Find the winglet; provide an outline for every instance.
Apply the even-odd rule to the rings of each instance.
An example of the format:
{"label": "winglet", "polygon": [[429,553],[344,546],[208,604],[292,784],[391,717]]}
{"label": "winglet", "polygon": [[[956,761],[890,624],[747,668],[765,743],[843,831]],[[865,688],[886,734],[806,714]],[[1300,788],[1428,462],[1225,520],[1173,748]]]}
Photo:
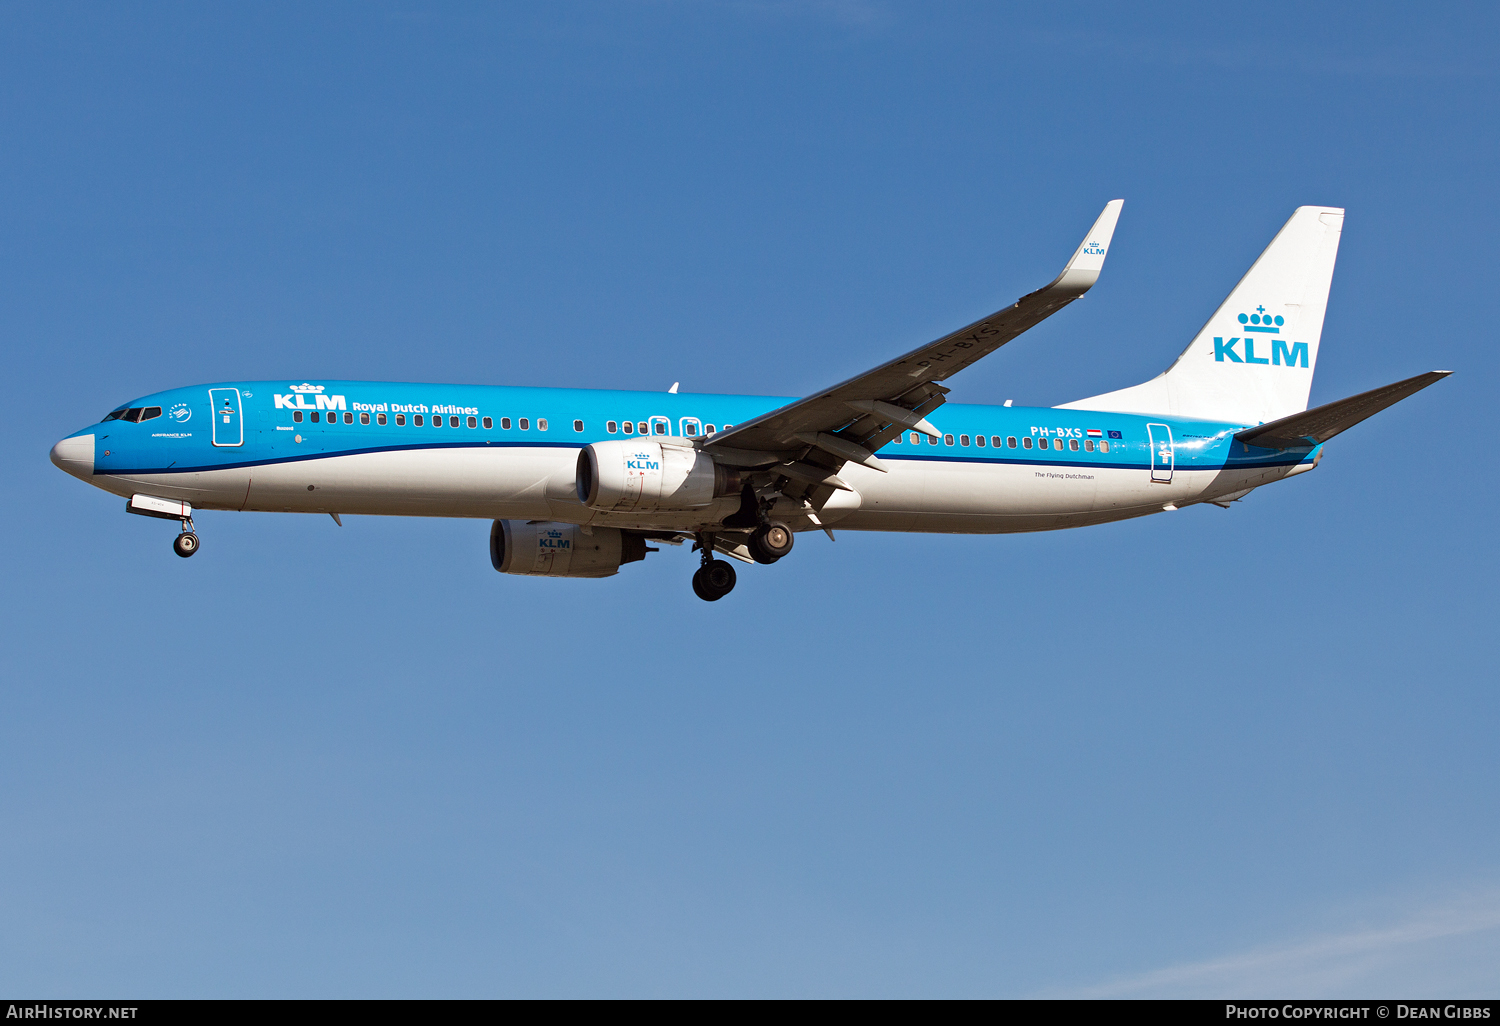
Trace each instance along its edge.
{"label": "winglet", "polygon": [[1081,295],[1094,285],[1099,276],[1123,206],[1123,199],[1115,199],[1108,203],[1086,237],[1060,275],[1046,289],[1058,289]]}

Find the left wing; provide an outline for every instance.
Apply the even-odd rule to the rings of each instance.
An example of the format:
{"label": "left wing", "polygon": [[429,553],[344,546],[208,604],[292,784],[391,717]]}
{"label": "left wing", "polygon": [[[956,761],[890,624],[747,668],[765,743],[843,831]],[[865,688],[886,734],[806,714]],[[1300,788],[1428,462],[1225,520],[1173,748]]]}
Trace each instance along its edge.
{"label": "left wing", "polygon": [[1123,204],[1119,199],[1109,202],[1061,274],[1052,283],[985,318],[856,377],[734,427],[705,441],[702,447],[721,462],[748,468],[786,463],[775,471],[814,490],[848,488],[835,474],[847,460],[884,471],[874,452],[906,429],[937,435],[924,416],[943,404],[948,389],[936,384],[989,354],[1086,293],[1098,278]]}

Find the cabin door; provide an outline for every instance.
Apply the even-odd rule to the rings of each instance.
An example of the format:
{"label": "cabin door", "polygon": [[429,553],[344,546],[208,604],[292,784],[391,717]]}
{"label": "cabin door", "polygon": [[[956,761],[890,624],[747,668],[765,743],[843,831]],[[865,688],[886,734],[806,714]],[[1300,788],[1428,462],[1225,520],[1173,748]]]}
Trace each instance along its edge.
{"label": "cabin door", "polygon": [[235,388],[215,388],[209,390],[212,412],[212,445],[217,446],[239,446],[243,444],[242,404],[239,390]]}
{"label": "cabin door", "polygon": [[1156,423],[1147,425],[1151,460],[1151,481],[1162,483],[1171,483],[1175,461],[1175,451],[1170,427],[1164,424]]}

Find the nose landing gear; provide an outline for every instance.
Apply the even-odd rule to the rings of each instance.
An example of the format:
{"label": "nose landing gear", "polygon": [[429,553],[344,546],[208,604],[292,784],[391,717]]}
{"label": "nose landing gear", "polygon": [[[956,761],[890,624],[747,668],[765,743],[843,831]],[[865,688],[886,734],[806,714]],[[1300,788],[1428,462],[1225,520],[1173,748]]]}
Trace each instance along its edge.
{"label": "nose landing gear", "polygon": [[692,576],[692,586],[695,593],[703,600],[712,602],[721,599],[732,591],[737,581],[737,576],[733,567],[729,562],[714,558],[711,536],[700,536],[699,546],[702,552],[700,568]]}
{"label": "nose landing gear", "polygon": [[198,551],[200,544],[198,537],[194,531],[191,517],[182,521],[182,531],[172,543],[173,550],[179,556],[185,558],[192,556]]}

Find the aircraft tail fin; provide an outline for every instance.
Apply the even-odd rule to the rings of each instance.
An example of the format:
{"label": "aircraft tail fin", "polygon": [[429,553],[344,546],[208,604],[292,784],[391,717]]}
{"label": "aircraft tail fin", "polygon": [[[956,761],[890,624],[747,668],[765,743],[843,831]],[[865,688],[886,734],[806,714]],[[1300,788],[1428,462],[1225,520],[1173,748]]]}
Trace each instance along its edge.
{"label": "aircraft tail fin", "polygon": [[1169,415],[1257,425],[1306,410],[1344,217],[1342,208],[1303,206],[1296,211],[1185,350],[1166,372],[1140,385],[1065,404],[1058,408]]}
{"label": "aircraft tail fin", "polygon": [[1431,371],[1405,380],[1238,432],[1235,437],[1245,444],[1268,448],[1296,448],[1320,444],[1366,419],[1449,375],[1451,371]]}

